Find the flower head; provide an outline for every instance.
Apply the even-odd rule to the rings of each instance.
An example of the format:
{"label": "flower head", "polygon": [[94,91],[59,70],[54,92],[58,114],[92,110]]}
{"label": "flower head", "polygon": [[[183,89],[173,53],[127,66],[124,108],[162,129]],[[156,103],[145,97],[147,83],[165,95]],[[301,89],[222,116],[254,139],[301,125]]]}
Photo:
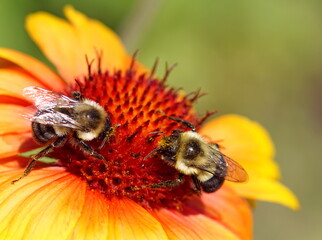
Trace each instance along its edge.
{"label": "flower head", "polygon": [[[121,42],[115,34],[99,22],[90,19],[68,6],[65,13],[70,23],[46,13],[36,13],[27,18],[27,28],[32,37],[57,68],[58,75],[36,60],[14,50],[0,49],[1,66],[0,73],[0,108],[1,114],[0,125],[0,223],[0,239],[106,239],[110,238],[121,239],[252,239],[252,220],[250,208],[243,198],[273,201],[294,208],[298,207],[297,200],[289,190],[278,182],[278,167],[272,160],[274,153],[270,138],[261,126],[245,118],[234,115],[220,117],[203,126],[203,118],[198,117],[192,106],[199,93],[185,94],[167,86],[163,79],[158,79],[126,52]],[[83,152],[68,142],[47,155],[58,160],[53,167],[41,163],[26,177],[15,184],[9,183],[20,176],[28,160],[17,154],[39,147],[33,140],[30,122],[16,118],[30,103],[22,95],[22,89],[29,86],[37,86],[72,97],[72,91],[79,91],[83,97],[93,100],[103,107],[112,125],[106,135],[108,140],[104,143],[99,137],[87,143],[107,161]],[[155,188],[145,187],[178,178],[178,171],[172,166],[166,164],[158,154],[145,157],[159,146],[161,140],[178,129],[186,132],[192,129],[166,116],[175,116],[195,125],[199,133],[214,143],[219,142],[221,151],[240,163],[249,174],[249,181],[245,183],[226,183],[216,192],[209,194],[196,192],[192,179],[187,177],[178,186]]]}

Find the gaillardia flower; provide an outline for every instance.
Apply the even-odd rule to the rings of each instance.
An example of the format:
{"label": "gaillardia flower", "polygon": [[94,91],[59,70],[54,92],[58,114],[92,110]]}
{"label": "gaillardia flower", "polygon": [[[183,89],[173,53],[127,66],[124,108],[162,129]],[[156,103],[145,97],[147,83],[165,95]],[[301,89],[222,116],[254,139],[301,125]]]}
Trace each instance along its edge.
{"label": "gaillardia flower", "polygon": [[[128,55],[118,37],[110,30],[99,22],[88,18],[71,7],[66,7],[65,12],[69,22],[43,12],[36,13],[29,16],[26,24],[28,32],[57,70],[57,74],[32,57],[10,49],[0,49],[0,207],[0,239],[173,239],[252,239],[252,216],[250,207],[245,199],[277,202],[294,209],[298,208],[296,197],[278,181],[279,173],[278,167],[273,160],[274,150],[269,136],[261,126],[241,116],[231,115],[219,117],[203,126],[204,117],[199,117],[193,109],[193,104],[198,97],[198,93],[187,95],[167,86],[163,78],[159,79]],[[72,91],[80,91],[83,96],[96,102],[104,108],[112,125],[108,140],[102,145],[102,139],[93,139],[87,143],[105,158],[106,162],[84,153],[68,142],[62,147],[55,149],[47,155],[58,160],[50,165],[39,161],[29,175],[14,184],[10,183],[21,176],[29,160],[20,154],[40,147],[33,139],[30,122],[18,116],[26,107],[33,104],[22,96],[22,89],[30,86],[36,86],[71,97]],[[176,129],[190,131],[187,127],[168,118],[164,114],[188,121],[195,125],[198,132],[210,142],[219,143],[222,152],[243,166],[249,175],[247,183],[225,183],[217,192],[200,194],[196,190],[190,177],[186,176],[181,184],[175,187],[151,188],[147,186],[178,178],[178,171],[167,165],[157,153],[146,158],[164,136],[169,136]]]}

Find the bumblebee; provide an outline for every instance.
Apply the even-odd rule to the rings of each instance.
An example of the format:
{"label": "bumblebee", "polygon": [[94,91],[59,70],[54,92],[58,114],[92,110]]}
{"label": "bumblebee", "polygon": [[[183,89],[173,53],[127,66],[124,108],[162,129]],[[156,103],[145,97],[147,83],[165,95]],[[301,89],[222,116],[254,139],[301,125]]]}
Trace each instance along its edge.
{"label": "bumblebee", "polygon": [[53,149],[59,147],[63,147],[68,140],[73,146],[77,147],[84,153],[105,161],[104,157],[98,153],[89,145],[84,141],[90,141],[100,137],[105,138],[104,134],[110,130],[111,124],[106,112],[103,107],[93,100],[83,98],[80,92],[72,92],[73,98],[70,98],[62,94],[47,90],[39,87],[31,86],[23,89],[23,96],[32,101],[37,109],[34,115],[24,113],[24,117],[30,120],[33,134],[35,141],[42,145],[47,145],[44,149],[35,155],[33,155],[22,176],[12,182],[13,184],[29,174],[38,159],[45,156]]}
{"label": "bumblebee", "polygon": [[178,178],[174,180],[170,180],[156,184],[140,187],[143,188],[147,188],[175,187],[184,181],[184,176],[190,176],[192,179],[197,191],[202,191],[209,193],[214,192],[221,187],[225,180],[236,182],[243,182],[247,180],[248,176],[245,170],[238,163],[221,153],[217,144],[210,143],[197,132],[193,124],[184,120],[169,116],[165,116],[174,121],[178,122],[191,129],[190,131],[174,130],[171,135],[163,137],[159,142],[157,147],[144,158],[145,159],[154,154],[158,156],[170,166],[174,168],[178,171]]}

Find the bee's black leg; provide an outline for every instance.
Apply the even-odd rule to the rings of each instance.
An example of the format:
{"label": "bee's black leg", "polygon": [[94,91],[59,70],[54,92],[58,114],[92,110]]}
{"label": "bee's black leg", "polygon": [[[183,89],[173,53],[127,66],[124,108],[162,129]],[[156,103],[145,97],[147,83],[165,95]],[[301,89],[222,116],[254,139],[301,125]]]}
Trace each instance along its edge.
{"label": "bee's black leg", "polygon": [[178,178],[174,180],[170,180],[166,181],[156,184],[148,185],[136,188],[135,186],[134,190],[139,190],[145,188],[164,188],[166,187],[173,188],[179,185],[183,182],[184,178],[184,174],[179,174]]}
{"label": "bee's black leg", "polygon": [[78,138],[74,137],[74,139],[73,139],[78,146],[79,146],[82,151],[92,156],[93,157],[104,161],[104,163],[107,163],[106,159],[100,154],[97,152],[89,145],[82,140]]}
{"label": "bee's black leg", "polygon": [[197,192],[201,192],[201,189],[200,184],[196,176],[194,175],[192,175],[192,179],[195,186],[195,189]]}
{"label": "bee's black leg", "polygon": [[31,155],[31,160],[26,167],[23,174],[19,178],[12,181],[11,183],[13,184],[17,182],[29,174],[32,169],[35,165],[38,159],[47,155],[53,148],[62,146],[63,145],[64,145],[67,139],[67,137],[63,136],[65,137],[59,137],[52,143],[43,149],[43,150],[36,154],[32,156]]}
{"label": "bee's black leg", "polygon": [[168,118],[177,122],[181,123],[185,126],[191,129],[191,131],[195,132],[196,131],[195,126],[191,123],[182,119],[177,118],[169,116],[167,116]]}
{"label": "bee's black leg", "polygon": [[195,126],[191,123],[182,119],[170,116],[165,115],[160,109],[160,113],[161,113],[168,118],[172,120],[182,124],[187,127],[191,129],[191,131],[195,132],[196,131]]}

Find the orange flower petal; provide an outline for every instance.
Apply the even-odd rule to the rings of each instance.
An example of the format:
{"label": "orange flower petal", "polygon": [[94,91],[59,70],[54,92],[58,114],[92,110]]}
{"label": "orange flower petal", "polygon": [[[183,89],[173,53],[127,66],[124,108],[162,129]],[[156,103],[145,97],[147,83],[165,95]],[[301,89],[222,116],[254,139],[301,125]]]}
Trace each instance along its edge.
{"label": "orange flower petal", "polygon": [[145,210],[131,200],[124,198],[119,199],[115,198],[108,200],[100,194],[94,191],[88,191],[86,194],[86,198],[84,206],[86,206],[81,217],[76,225],[72,238],[75,239],[126,239],[130,238],[135,239],[168,239],[160,223]]}
{"label": "orange flower petal", "polygon": [[17,105],[28,106],[32,104],[26,100],[22,95],[23,88],[30,86],[35,86],[46,87],[39,81],[27,72],[20,68],[0,68],[0,103],[7,103]]}
{"label": "orange flower petal", "polygon": [[64,171],[60,169],[58,170],[39,170],[32,171],[28,177],[15,184],[11,184],[11,181],[19,176],[23,172],[19,171],[5,172],[1,173],[0,198],[0,219],[1,223],[0,228],[0,239],[68,239],[75,225],[83,207],[86,184],[80,184],[80,180]]}
{"label": "orange flower petal", "polygon": [[116,198],[109,200],[99,193],[88,189],[85,181],[67,172],[62,168],[50,168],[39,170],[33,170],[28,176],[17,183],[11,184],[12,180],[17,178],[23,171],[12,169],[1,166],[0,171],[0,239],[96,239],[126,239],[130,237],[132,239],[167,239],[166,235],[159,222],[140,206],[128,199],[118,199]]}
{"label": "orange flower petal", "polygon": [[182,212],[173,210],[160,209],[152,212],[159,220],[162,224],[170,239],[251,239],[252,233],[252,214],[249,205],[233,191],[226,187],[222,187],[219,191],[211,194],[202,194],[201,198],[193,197],[186,202]]}
{"label": "orange flower petal", "polygon": [[12,92],[0,89],[0,103],[14,104],[15,105],[28,106],[29,104],[24,100],[26,99],[22,99],[21,95],[16,94]]}
{"label": "orange flower petal", "polygon": [[19,106],[20,105],[8,104],[1,104],[0,102],[0,135],[4,134],[5,133],[13,133],[30,131],[30,122],[22,117],[21,114],[25,113],[24,112],[25,107]]}
{"label": "orange flower petal", "polygon": [[48,88],[56,90],[62,89],[65,84],[54,72],[45,65],[34,58],[14,50],[4,48],[0,48],[0,57],[4,62],[0,63],[0,67],[5,66],[11,63],[21,68],[32,76],[33,76],[42,84]]}
{"label": "orange flower petal", "polygon": [[38,147],[37,144],[29,140],[32,138],[32,134],[30,132],[26,133],[7,134],[0,136],[0,158],[3,158],[16,155],[20,153],[25,152]]}
{"label": "orange flower petal", "polygon": [[113,226],[109,226],[110,233],[113,233],[114,237],[109,237],[112,239],[125,239],[129,237],[136,239],[168,239],[160,223],[149,213],[144,209],[132,201],[126,198],[120,199],[115,198],[108,202],[109,207],[110,205],[109,217],[109,221],[115,225]]}
{"label": "orange flower petal", "polygon": [[224,186],[219,190],[214,193],[208,194],[204,192],[201,196],[201,202],[198,198],[194,198],[187,203],[189,207],[195,209],[201,213],[205,214],[205,215],[218,221],[228,229],[234,233],[242,239],[252,239],[252,213],[249,206],[247,202],[239,197],[234,191],[229,188]]}
{"label": "orange flower petal", "polygon": [[[248,119],[237,115],[226,115],[213,120],[201,129],[201,134],[209,138],[213,141],[218,142],[221,147],[222,152],[242,165],[246,170],[249,176],[249,181],[246,183],[229,183],[230,187],[236,190],[240,195],[248,198],[271,201],[283,204],[292,208],[297,208],[298,204],[295,196],[285,187],[276,181],[279,177],[279,170],[277,164],[273,161],[274,153],[273,144],[267,132],[259,124]],[[253,190],[259,190],[257,192]]]}
{"label": "orange flower petal", "polygon": [[[101,66],[103,70],[107,70],[121,69],[125,69],[125,64],[128,57],[124,48],[118,36],[108,28],[98,21],[90,19],[81,13],[69,6],[65,8],[65,14],[71,23],[44,12],[40,12],[30,15],[27,19],[26,27],[30,35],[42,50],[49,60],[51,60],[61,75],[66,81],[71,82],[77,77],[87,73],[87,64],[85,58],[86,55],[90,61],[97,58],[97,53],[102,51],[103,55]],[[97,63],[94,63],[92,67],[94,72],[97,68]]]}
{"label": "orange flower petal", "polygon": [[240,240],[240,238],[232,232],[219,222],[214,219],[210,218],[205,215],[192,210],[188,212],[183,213],[175,210],[163,209],[159,209],[161,210],[154,211],[153,214],[161,223],[169,239],[174,240],[195,240],[200,239],[205,240],[209,239],[210,240],[216,239],[217,240]]}
{"label": "orange flower petal", "polygon": [[0,92],[2,95],[7,94],[10,96],[19,97],[23,99],[22,95],[22,89],[29,86],[33,86],[46,87],[28,73],[20,69],[16,68],[7,68],[3,69],[0,69]]}

